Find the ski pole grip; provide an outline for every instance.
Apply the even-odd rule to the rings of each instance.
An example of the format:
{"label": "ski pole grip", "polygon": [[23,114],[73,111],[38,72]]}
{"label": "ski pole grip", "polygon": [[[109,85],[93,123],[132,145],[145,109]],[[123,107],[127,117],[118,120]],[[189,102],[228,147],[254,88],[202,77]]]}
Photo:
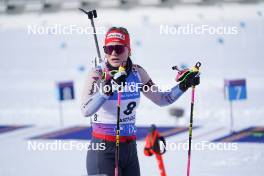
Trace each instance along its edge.
{"label": "ski pole grip", "polygon": [[177,66],[173,66],[172,69],[173,70],[175,70],[180,71],[178,67]]}
{"label": "ski pole grip", "polygon": [[173,70],[177,70],[177,66],[173,66],[172,69]]}
{"label": "ski pole grip", "polygon": [[125,71],[125,68],[122,66],[120,66],[118,70],[120,72]]}
{"label": "ski pole grip", "polygon": [[118,72],[126,71],[125,66],[125,62],[122,62],[118,69]]}
{"label": "ski pole grip", "polygon": [[93,17],[96,18],[97,18],[97,14],[96,10],[93,10],[92,13],[93,13]]}
{"label": "ski pole grip", "polygon": [[201,66],[201,62],[198,61],[195,66],[198,70],[199,70],[199,69]]}
{"label": "ski pole grip", "polygon": [[198,61],[195,65],[195,66],[192,67],[191,71],[194,72],[199,72],[199,69],[201,65],[201,62]]}

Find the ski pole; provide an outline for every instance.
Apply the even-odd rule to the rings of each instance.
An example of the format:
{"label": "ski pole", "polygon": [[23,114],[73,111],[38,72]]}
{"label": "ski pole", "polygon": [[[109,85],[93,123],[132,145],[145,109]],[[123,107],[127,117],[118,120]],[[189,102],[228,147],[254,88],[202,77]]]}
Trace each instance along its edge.
{"label": "ski pole", "polygon": [[156,154],[155,153],[156,157],[157,160],[160,173],[160,176],[166,176],[166,173],[164,164],[163,159],[161,154]]}
{"label": "ski pole", "polygon": [[[191,103],[190,120],[189,129],[189,142],[188,140],[189,144],[188,154],[187,169],[187,176],[190,176],[190,167],[191,153],[191,149],[192,135],[193,119],[193,112],[194,106],[195,90],[195,86],[192,86],[192,90]],[[193,67],[191,71],[195,72],[199,72],[199,68],[201,65],[200,61],[199,63],[198,61],[194,67]]]}
{"label": "ski pole", "polygon": [[[96,29],[94,24],[94,20],[92,19],[97,18],[97,14],[96,10],[87,11],[83,10],[85,9],[79,8],[79,10],[86,14],[91,21],[91,24],[93,28],[93,34],[96,47],[97,53],[99,59],[99,63],[103,63],[102,62],[100,51],[97,37],[96,33]],[[94,64],[97,66],[97,63]]]}
{"label": "ski pole", "polygon": [[[117,91],[118,95],[117,102],[117,119],[116,136],[116,143],[115,160],[115,176],[118,176],[119,174],[119,155],[120,139],[120,114],[121,98],[121,90],[119,90],[120,88],[120,84]],[[125,68],[122,66],[120,66],[118,71],[121,72],[121,71],[125,71]]]}
{"label": "ski pole", "polygon": [[118,96],[117,111],[117,120],[116,135],[116,144],[115,159],[115,176],[118,176],[119,170],[118,171],[119,165],[119,146],[120,140],[119,142],[120,138],[120,111],[121,97],[121,93],[122,92],[118,91]]}

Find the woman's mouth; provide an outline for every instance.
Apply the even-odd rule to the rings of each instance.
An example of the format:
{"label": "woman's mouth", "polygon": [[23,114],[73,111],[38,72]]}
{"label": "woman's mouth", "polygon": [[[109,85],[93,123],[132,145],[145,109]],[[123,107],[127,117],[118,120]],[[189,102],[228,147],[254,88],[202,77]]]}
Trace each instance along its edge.
{"label": "woman's mouth", "polygon": [[121,60],[118,58],[112,58],[111,60],[115,62],[119,62]]}

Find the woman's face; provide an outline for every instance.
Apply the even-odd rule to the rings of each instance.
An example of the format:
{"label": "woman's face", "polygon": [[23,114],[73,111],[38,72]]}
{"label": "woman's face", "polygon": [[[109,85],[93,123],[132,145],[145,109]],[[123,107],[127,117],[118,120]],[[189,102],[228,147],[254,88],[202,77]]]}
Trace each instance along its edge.
{"label": "woman's face", "polygon": [[[129,51],[128,47],[125,47],[124,51],[121,53],[119,54],[118,55],[114,49],[111,54],[107,54],[106,52],[105,56],[107,59],[108,63],[114,67],[118,67],[122,65],[125,66],[126,64],[127,59],[129,55]],[[121,43],[117,42],[112,42],[110,43],[109,43],[105,46],[116,45],[122,45]]]}

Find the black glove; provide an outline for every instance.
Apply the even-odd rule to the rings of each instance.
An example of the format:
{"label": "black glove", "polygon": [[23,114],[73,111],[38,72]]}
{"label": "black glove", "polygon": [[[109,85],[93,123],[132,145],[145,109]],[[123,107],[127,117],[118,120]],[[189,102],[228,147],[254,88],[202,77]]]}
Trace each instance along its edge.
{"label": "black glove", "polygon": [[126,81],[127,75],[126,71],[122,71],[121,72],[117,72],[117,73],[113,75],[115,76],[113,76],[111,81],[112,85],[115,85],[124,86]]}
{"label": "black glove", "polygon": [[109,96],[113,95],[113,92],[117,90],[123,86],[124,86],[126,81],[127,75],[126,71],[123,71],[115,73],[111,79],[106,81],[104,84],[104,87],[107,86],[108,88],[108,90],[106,90],[106,88],[103,88],[103,92],[107,95]]}
{"label": "black glove", "polygon": [[200,81],[199,72],[190,72],[190,74],[188,74],[184,80],[180,82],[179,87],[182,91],[186,91],[189,87],[194,86],[196,86],[200,84]]}

